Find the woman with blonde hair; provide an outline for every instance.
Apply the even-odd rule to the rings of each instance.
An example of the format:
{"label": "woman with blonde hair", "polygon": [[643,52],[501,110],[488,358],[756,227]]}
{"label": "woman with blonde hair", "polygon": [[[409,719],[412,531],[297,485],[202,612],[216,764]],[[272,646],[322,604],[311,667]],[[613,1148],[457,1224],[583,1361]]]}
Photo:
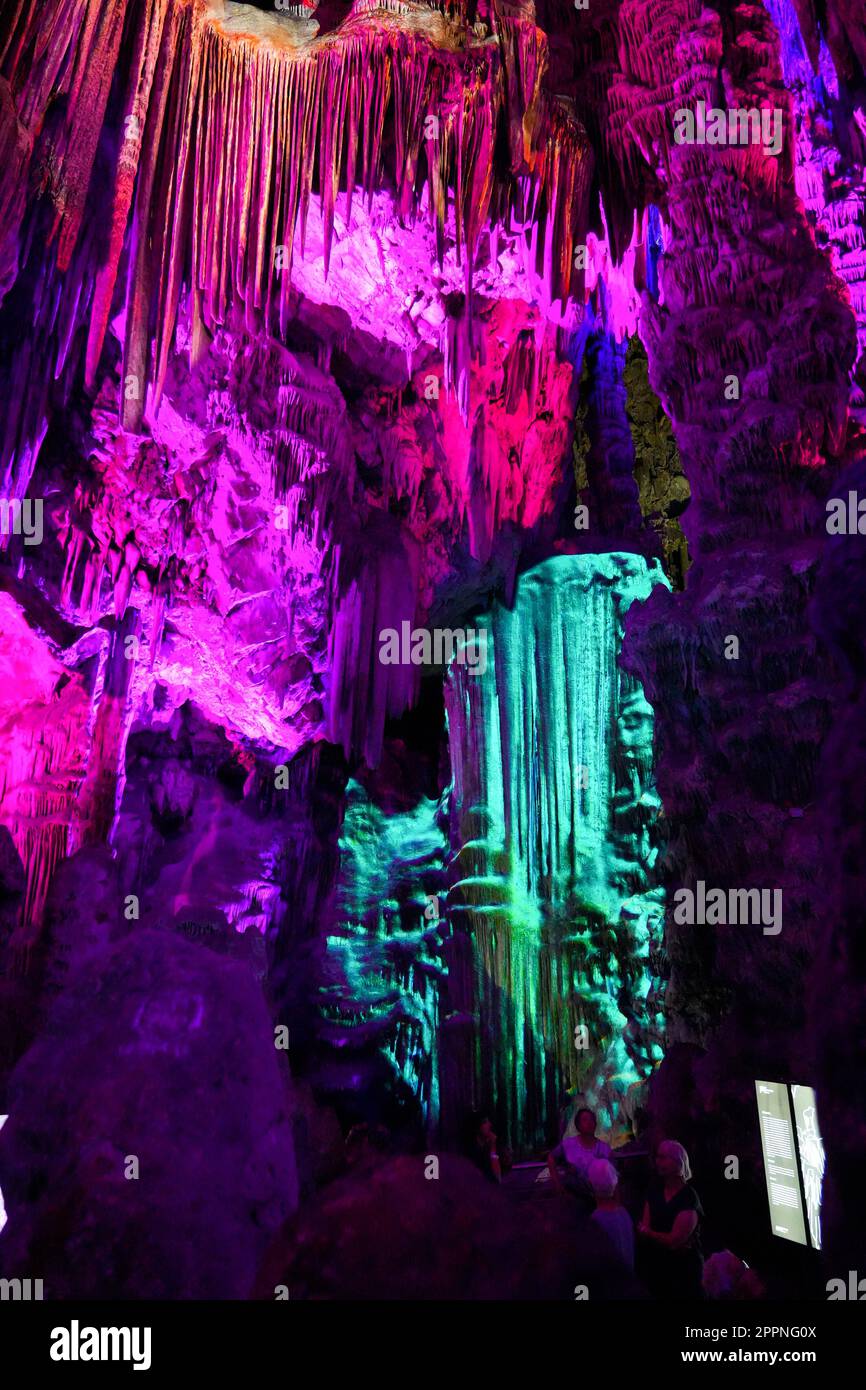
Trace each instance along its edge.
{"label": "woman with blonde hair", "polygon": [[638,1233],[644,1245],[643,1274],[654,1297],[678,1299],[699,1299],[703,1297],[702,1284],[703,1260],[700,1241],[700,1224],[703,1212],[699,1196],[691,1183],[691,1172],[688,1155],[682,1145],[671,1139],[659,1144],[655,1158],[656,1177],[650,1184]]}

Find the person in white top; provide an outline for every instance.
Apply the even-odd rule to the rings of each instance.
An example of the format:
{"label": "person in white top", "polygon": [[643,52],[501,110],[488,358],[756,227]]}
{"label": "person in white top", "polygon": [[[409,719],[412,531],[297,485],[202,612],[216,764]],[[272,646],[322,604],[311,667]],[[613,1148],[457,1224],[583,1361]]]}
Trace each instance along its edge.
{"label": "person in white top", "polygon": [[589,1109],[584,1107],[577,1111],[574,1118],[576,1133],[572,1136],[565,1135],[558,1145],[548,1154],[548,1168],[555,1187],[561,1191],[571,1184],[561,1179],[558,1164],[564,1162],[567,1178],[582,1180],[579,1186],[584,1186],[590,1164],[595,1160],[608,1160],[611,1151],[610,1146],[596,1137],[596,1115]]}

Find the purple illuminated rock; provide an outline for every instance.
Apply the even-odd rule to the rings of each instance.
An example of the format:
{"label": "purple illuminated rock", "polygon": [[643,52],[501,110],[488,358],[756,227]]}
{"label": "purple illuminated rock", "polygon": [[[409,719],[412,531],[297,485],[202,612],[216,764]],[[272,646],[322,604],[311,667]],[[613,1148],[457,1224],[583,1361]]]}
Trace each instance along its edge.
{"label": "purple illuminated rock", "polygon": [[0,1250],[4,1274],[43,1278],[46,1298],[228,1298],[244,1296],[267,1242],[297,1204],[298,1182],[293,1139],[293,1104],[283,1053],[275,1048],[273,1026],[258,988],[245,968],[166,933],[143,931],[84,965],[54,1004],[38,1040],[18,1065],[9,1087],[10,1118],[0,1137],[0,1167],[9,1221]]}

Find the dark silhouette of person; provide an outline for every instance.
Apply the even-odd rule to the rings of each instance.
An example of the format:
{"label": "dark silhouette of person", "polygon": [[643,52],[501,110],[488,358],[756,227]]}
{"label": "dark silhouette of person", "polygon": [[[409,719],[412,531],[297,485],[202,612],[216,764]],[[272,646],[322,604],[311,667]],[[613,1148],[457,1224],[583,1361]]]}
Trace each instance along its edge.
{"label": "dark silhouette of person", "polygon": [[703,1297],[702,1283],[703,1261],[700,1239],[700,1227],[703,1211],[699,1196],[692,1184],[689,1158],[683,1146],[671,1139],[660,1144],[655,1157],[656,1178],[650,1183],[638,1233],[642,1241],[641,1271],[651,1293],[657,1298],[676,1299],[699,1299]]}
{"label": "dark silhouette of person", "polygon": [[702,1285],[706,1298],[717,1301],[752,1301],[766,1298],[766,1289],[759,1275],[731,1251],[725,1250],[711,1255],[704,1263]]}
{"label": "dark silhouette of person", "polygon": [[502,1166],[497,1147],[497,1138],[491,1119],[487,1114],[478,1117],[474,1127],[474,1133],[470,1146],[470,1156],[472,1160],[488,1180],[498,1183],[502,1182]]}

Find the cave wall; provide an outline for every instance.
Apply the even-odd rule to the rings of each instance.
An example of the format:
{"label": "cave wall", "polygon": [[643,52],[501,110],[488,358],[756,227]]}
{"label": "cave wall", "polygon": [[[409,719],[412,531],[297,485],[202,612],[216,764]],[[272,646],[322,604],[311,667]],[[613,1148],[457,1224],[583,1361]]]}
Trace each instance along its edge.
{"label": "cave wall", "polygon": [[[290,1030],[290,1065],[273,1072],[275,1155],[251,1185],[267,1206],[276,1171],[301,1191],[325,1165],[335,1117],[378,1119],[455,1139],[464,1107],[499,1104],[516,1146],[548,1138],[564,1084],[584,1088],[612,1122],[630,1084],[649,1080],[654,1124],[692,1145],[708,1182],[733,1152],[754,1192],[761,1181],[752,1082],[765,1071],[816,1084],[828,1124],[828,1264],[853,1259],[844,1215],[857,1203],[856,1156],[865,1136],[846,1058],[862,1043],[858,933],[862,638],[858,538],[827,536],[825,502],[860,482],[864,377],[864,25],[854,2],[612,0],[388,6],[296,15],[213,0],[50,0],[33,7],[0,3],[0,381],[6,408],[0,450],[4,502],[39,499],[45,537],[0,534],[0,797],[4,1084],[21,1118],[3,1131],[20,1205],[41,1139],[26,1096],[40,1094],[33,1049],[97,991],[98,962],[164,1029],[187,1027],[186,1005],[160,1004],[150,950],[190,996],[189,972],[250,1003],[254,1051],[278,1024]],[[602,759],[614,782],[596,830],[613,858],[617,815],[633,816],[618,884],[605,880],[588,961],[577,968],[560,940],[541,966],[502,900],[530,873],[533,906],[583,926],[592,874],[572,846],[548,864],[507,800],[558,801],[583,736],[579,719],[564,754],[548,736],[542,786],[527,750],[495,760],[477,732],[556,720],[569,660],[537,691],[521,666],[552,637],[537,613],[520,639],[507,635],[544,568],[613,554],[667,579],[625,614],[622,663],[604,666],[615,716]],[[380,632],[481,623],[510,663],[494,678],[379,661]],[[697,884],[782,889],[783,931],[683,927],[660,901]],[[674,142],[675,111],[697,103],[777,107],[784,126],[780,153]],[[121,1152],[108,1135],[105,1154],[14,1238],[21,1257],[51,1224],[123,1199],[100,1185]],[[591,1075],[569,1043],[574,1000],[613,1030]],[[98,864],[93,921],[64,906]],[[502,827],[474,821],[502,788]],[[64,1110],[64,1144],[78,1142],[85,1119]],[[526,1064],[535,1100],[521,1098],[516,1072]],[[156,1087],[166,1083],[162,1050],[151,1048]],[[583,896],[554,879],[566,860]],[[584,813],[571,807],[558,830],[567,837]]]}
{"label": "cave wall", "polygon": [[[802,158],[809,120],[782,84],[795,20],[784,6],[771,7],[789,41],[783,48],[764,8],[635,3],[615,7],[615,37],[596,10],[604,56],[586,77],[587,96],[605,83],[598,137],[613,168],[637,177],[660,210],[668,234],[661,260],[662,303],[645,295],[639,328],[649,357],[649,377],[670,419],[692,500],[681,518],[691,561],[685,593],[659,593],[628,622],[625,663],[640,675],[657,716],[657,780],[671,835],[664,876],[670,890],[697,885],[782,888],[785,924],[777,937],[752,926],[680,927],[669,908],[666,935],[671,974],[666,995],[669,1044],[681,1044],[690,1086],[679,1062],[657,1078],[656,1108],[663,1127],[686,1133],[708,1169],[719,1173],[728,1154],[738,1155],[753,1186],[760,1182],[760,1155],[752,1117],[756,1077],[811,1078],[834,1125],[849,1116],[828,1144],[830,1169],[825,1259],[838,1262],[850,1246],[841,1212],[859,1204],[841,1148],[860,1128],[857,1099],[847,1093],[849,1066],[827,1069],[817,999],[827,1000],[827,955],[853,948],[851,919],[834,918],[826,860],[828,774],[821,747],[851,707],[833,643],[814,606],[829,562],[825,501],[843,487],[844,471],[859,453],[855,421],[860,395],[855,369],[861,327],[862,225],[841,259],[829,244],[847,198],[836,181],[817,218],[803,197],[808,172]],[[779,158],[766,161],[754,150],[671,143],[674,109],[701,99],[716,106],[775,104],[784,115],[785,140]],[[843,164],[860,137],[850,89],[834,124]],[[813,16],[799,40],[819,64],[819,37]],[[839,68],[863,92],[857,63]],[[837,14],[830,28],[844,47]]]}

